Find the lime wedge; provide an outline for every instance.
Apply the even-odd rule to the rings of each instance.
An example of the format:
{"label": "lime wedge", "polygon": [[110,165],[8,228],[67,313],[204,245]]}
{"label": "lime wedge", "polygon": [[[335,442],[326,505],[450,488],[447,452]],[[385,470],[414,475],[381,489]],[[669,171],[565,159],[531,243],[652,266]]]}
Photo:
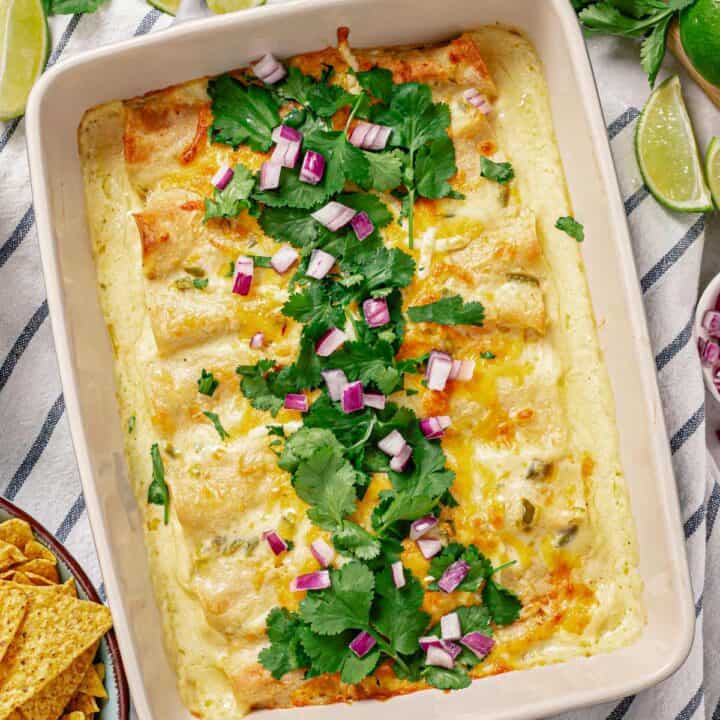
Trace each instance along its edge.
{"label": "lime wedge", "polygon": [[50,44],[47,24],[41,0],[0,0],[0,120],[6,120],[21,116],[24,112],[26,101],[33,84],[45,67]]}
{"label": "lime wedge", "polygon": [[707,180],[716,208],[720,211],[720,137],[717,136],[712,138],[707,151],[706,158],[706,174]]}
{"label": "lime wedge", "polygon": [[256,7],[265,4],[265,0],[207,0],[208,7],[216,14],[220,14]]}
{"label": "lime wedge", "polygon": [[647,101],[637,125],[635,142],[637,158],[644,181],[651,193],[661,204],[680,212],[702,212],[712,209],[712,199],[706,184],[691,122],[684,103],[679,77],[673,76],[658,86]]}
{"label": "lime wedge", "polygon": [[161,11],[174,16],[178,11],[181,0],[148,0],[149,4],[154,7]]}

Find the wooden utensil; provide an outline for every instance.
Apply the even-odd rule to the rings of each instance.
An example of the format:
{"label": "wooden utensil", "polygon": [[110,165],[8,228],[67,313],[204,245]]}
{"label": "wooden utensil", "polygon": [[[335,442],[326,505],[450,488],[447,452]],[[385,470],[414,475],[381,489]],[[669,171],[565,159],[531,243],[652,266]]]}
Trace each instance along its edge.
{"label": "wooden utensil", "polygon": [[700,86],[712,102],[720,109],[720,87],[711,83],[701,76],[699,72],[693,66],[682,45],[679,28],[677,20],[675,20],[671,26],[668,34],[667,45],[677,59],[685,68],[694,81]]}

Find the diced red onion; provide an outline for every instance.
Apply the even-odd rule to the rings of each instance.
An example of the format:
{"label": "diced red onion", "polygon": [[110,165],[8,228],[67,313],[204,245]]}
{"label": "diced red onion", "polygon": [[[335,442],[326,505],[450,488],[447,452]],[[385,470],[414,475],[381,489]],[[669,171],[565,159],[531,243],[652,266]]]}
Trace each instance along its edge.
{"label": "diced red onion", "polygon": [[380,393],[371,392],[363,394],[363,402],[365,406],[380,410],[384,409],[386,405],[386,397]]}
{"label": "diced red onion", "polygon": [[383,326],[390,322],[390,314],[386,298],[368,298],[363,302],[362,307],[366,321],[369,327],[374,328]]}
{"label": "diced red onion", "polygon": [[437,416],[438,421],[443,431],[447,429],[451,426],[452,422],[450,416]]}
{"label": "diced red onion", "polygon": [[462,651],[461,646],[456,643],[449,640],[441,640],[442,648],[455,660]]}
{"label": "diced red onion", "polygon": [[467,634],[462,638],[461,643],[464,645],[480,658],[485,657],[493,649],[495,642],[492,638],[479,632],[472,632]]}
{"label": "diced red onion", "polygon": [[441,541],[435,538],[423,538],[418,539],[416,542],[418,548],[425,559],[430,559],[439,553],[442,549],[442,545]]}
{"label": "diced red onion", "polygon": [[263,532],[262,537],[268,544],[273,553],[277,556],[287,551],[288,547],[287,543],[281,538],[275,530]]}
{"label": "diced red onion", "polygon": [[463,94],[463,96],[467,102],[474,106],[484,114],[488,114],[492,111],[492,107],[486,97],[475,88],[467,89]]}
{"label": "diced red onion", "polygon": [[330,271],[336,262],[336,258],[332,255],[320,249],[313,249],[306,274],[307,276],[318,280],[324,278]]}
{"label": "diced red onion", "polygon": [[259,190],[264,190],[275,189],[279,187],[282,164],[276,162],[264,161],[261,167],[259,185]]}
{"label": "diced red onion", "polygon": [[422,650],[426,652],[429,648],[433,646],[442,648],[443,644],[440,638],[436,636],[426,636],[419,638],[419,644]]}
{"label": "diced red onion", "polygon": [[274,84],[278,82],[285,76],[286,72],[282,64],[271,54],[267,53],[256,63],[252,67],[254,73],[259,79],[268,84]]}
{"label": "diced red onion", "polygon": [[450,380],[455,380],[458,376],[460,372],[462,364],[462,360],[457,360],[453,359],[451,369],[448,378]]}
{"label": "diced red onion", "polygon": [[344,332],[334,326],[326,332],[318,341],[316,345],[316,354],[322,357],[327,357],[341,347],[347,339],[347,337]]}
{"label": "diced red onion", "polygon": [[714,370],[713,375],[713,382],[716,388],[720,391],[720,368],[718,368]]}
{"label": "diced red onion", "polygon": [[300,575],[293,579],[290,584],[290,591],[320,590],[328,588],[332,585],[328,570],[321,570],[306,574]]}
{"label": "diced red onion", "polygon": [[702,322],[702,326],[712,337],[720,337],[720,312],[714,310],[710,310],[705,313]]}
{"label": "diced red onion", "polygon": [[287,125],[281,124],[272,131],[271,137],[274,142],[279,143],[301,143],[303,138],[302,134],[298,130]]}
{"label": "diced red onion", "polygon": [[310,215],[328,229],[332,231],[336,231],[346,225],[356,214],[355,210],[335,201],[331,201],[321,208]]}
{"label": "diced red onion", "polygon": [[319,183],[322,179],[324,174],[326,163],[324,156],[322,154],[309,150],[304,156],[299,175],[299,179],[304,182],[315,185]]}
{"label": "diced red onion", "polygon": [[452,367],[452,358],[446,353],[434,350],[430,352],[426,373],[427,387],[432,390],[444,390]]}
{"label": "diced red onion", "polygon": [[301,150],[301,142],[291,142],[283,141],[277,143],[271,157],[271,163],[279,165],[283,167],[294,168],[297,163]]}
{"label": "diced red onion", "polygon": [[320,538],[311,543],[310,548],[311,552],[314,557],[323,568],[327,568],[332,562],[335,556],[335,550],[326,542]]}
{"label": "diced red onion", "polygon": [[280,274],[284,274],[286,272],[297,262],[299,255],[297,251],[290,246],[282,246],[271,258],[270,263],[274,270]]}
{"label": "diced red onion", "polygon": [[234,279],[232,293],[244,296],[249,294],[252,282],[254,271],[254,262],[252,258],[245,256],[240,256],[236,262]]}
{"label": "diced red onion", "polygon": [[444,640],[457,640],[461,638],[462,634],[460,622],[457,612],[452,612],[445,615],[441,618],[441,635]]}
{"label": "diced red onion", "polygon": [[405,576],[404,569],[402,562],[398,560],[391,565],[391,570],[394,586],[399,589],[406,585],[406,580]]}
{"label": "diced red onion", "polygon": [[391,458],[390,465],[391,469],[396,472],[403,472],[406,468],[412,456],[412,447],[406,444],[399,454]]}
{"label": "diced red onion", "polygon": [[211,181],[213,186],[222,191],[227,186],[234,176],[234,170],[227,165],[222,165],[216,172]]}
{"label": "diced red onion", "polygon": [[357,147],[369,150],[381,150],[385,148],[392,132],[392,128],[382,125],[364,122],[357,123],[349,138],[349,142]]}
{"label": "diced red onion", "polygon": [[424,435],[428,439],[436,439],[442,437],[443,431],[438,417],[431,417],[420,420],[420,427]]}
{"label": "diced red onion", "polygon": [[442,590],[447,593],[453,592],[462,582],[469,572],[470,568],[469,564],[463,560],[457,560],[448,567],[438,581],[438,586]]}
{"label": "diced red onion", "polygon": [[454,661],[451,655],[443,648],[432,645],[427,649],[426,661],[426,665],[443,667],[447,669],[452,669],[454,665]]}
{"label": "diced red onion", "polygon": [[472,379],[474,373],[475,365],[475,360],[462,360],[461,363],[461,367],[456,379],[457,381],[462,382],[466,382]]}
{"label": "diced red onion", "polygon": [[289,393],[285,395],[284,405],[285,409],[293,410],[297,410],[301,412],[308,412],[309,406],[307,396],[301,393]]}
{"label": "diced red onion", "polygon": [[393,457],[399,454],[407,444],[403,436],[397,430],[393,430],[381,440],[378,443],[378,448],[388,455]]}
{"label": "diced red onion", "polygon": [[329,397],[334,401],[340,401],[341,399],[343,390],[348,384],[347,378],[344,372],[338,369],[320,371],[326,383]]}
{"label": "diced red onion", "polygon": [[717,363],[720,358],[720,346],[712,341],[707,341],[703,338],[698,338],[698,347],[703,364],[707,366],[711,366]]}
{"label": "diced red onion", "polygon": [[409,536],[411,540],[417,540],[425,535],[438,524],[438,519],[432,515],[427,515],[412,522],[410,528],[410,534]]}
{"label": "diced red onion", "polygon": [[367,212],[361,211],[352,217],[351,222],[352,227],[358,240],[362,241],[372,234],[375,228]]}
{"label": "diced red onion", "polygon": [[265,343],[265,337],[263,332],[257,332],[251,337],[250,341],[249,346],[254,349],[258,349],[263,347]]}
{"label": "diced red onion", "polygon": [[361,631],[352,641],[349,645],[349,647],[356,656],[360,658],[364,657],[367,653],[371,651],[376,644],[376,641],[374,637],[365,631]]}
{"label": "diced red onion", "polygon": [[364,405],[363,400],[363,387],[361,381],[356,381],[348,384],[343,390],[341,400],[343,412],[347,414],[358,411],[363,409]]}

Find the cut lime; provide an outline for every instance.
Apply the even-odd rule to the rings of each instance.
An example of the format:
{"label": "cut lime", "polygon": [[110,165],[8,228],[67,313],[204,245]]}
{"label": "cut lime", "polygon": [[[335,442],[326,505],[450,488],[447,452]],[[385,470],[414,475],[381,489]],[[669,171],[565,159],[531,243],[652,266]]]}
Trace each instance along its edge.
{"label": "cut lime", "polygon": [[0,0],[0,120],[8,120],[24,114],[26,101],[33,84],[45,67],[50,44],[47,24],[41,0]]}
{"label": "cut lime", "polygon": [[265,0],[207,0],[208,7],[216,14],[220,14],[256,7],[265,4]]}
{"label": "cut lime", "polygon": [[706,174],[707,180],[716,208],[720,211],[720,137],[713,137],[708,148],[706,156]]}
{"label": "cut lime", "polygon": [[681,212],[702,212],[712,209],[712,199],[704,179],[704,175],[691,122],[684,103],[679,78],[675,75],[664,82],[652,93],[643,110],[637,125],[635,142],[637,158],[644,181],[651,193],[659,202],[673,210]]}
{"label": "cut lime", "polygon": [[720,0],[697,0],[682,11],[680,18],[680,31],[682,44],[684,49],[694,66],[705,79],[714,84],[720,85]]}
{"label": "cut lime", "polygon": [[180,4],[180,0],[148,0],[149,4],[154,7],[168,14],[172,15],[176,15]]}

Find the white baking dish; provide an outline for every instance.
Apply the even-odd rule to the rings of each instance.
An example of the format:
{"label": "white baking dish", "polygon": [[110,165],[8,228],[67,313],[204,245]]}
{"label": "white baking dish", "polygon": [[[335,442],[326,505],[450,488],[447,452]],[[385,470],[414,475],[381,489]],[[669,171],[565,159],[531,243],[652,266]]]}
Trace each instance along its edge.
{"label": "white baking dish", "polygon": [[338,25],[351,26],[353,45],[364,46],[439,40],[465,29],[497,21],[520,27],[530,35],[544,63],[558,138],[575,212],[583,219],[589,239],[583,248],[591,292],[616,401],[622,455],[637,526],[648,622],[641,639],[631,646],[611,654],[481,680],[465,691],[449,694],[429,691],[393,699],[390,703],[364,702],[348,706],[272,711],[273,720],[287,720],[337,717],[380,720],[400,716],[426,720],[439,717],[513,719],[534,718],[632,693],[664,679],[684,661],[692,641],[694,616],[675,484],[635,267],[597,94],[581,34],[568,0],[447,0],[419,3],[415,0],[316,0],[284,4],[190,23],[168,31],[93,51],[53,67],[33,90],[27,114],[27,130],[36,214],[49,302],[66,403],[90,518],[139,720],[187,720],[190,716],[180,702],[173,673],[162,650],[160,624],[148,577],[140,516],[129,486],[115,399],[111,349],[95,289],[95,272],[83,205],[83,187],[76,145],[76,129],[87,107],[239,66],[269,50],[282,57],[332,44]]}

